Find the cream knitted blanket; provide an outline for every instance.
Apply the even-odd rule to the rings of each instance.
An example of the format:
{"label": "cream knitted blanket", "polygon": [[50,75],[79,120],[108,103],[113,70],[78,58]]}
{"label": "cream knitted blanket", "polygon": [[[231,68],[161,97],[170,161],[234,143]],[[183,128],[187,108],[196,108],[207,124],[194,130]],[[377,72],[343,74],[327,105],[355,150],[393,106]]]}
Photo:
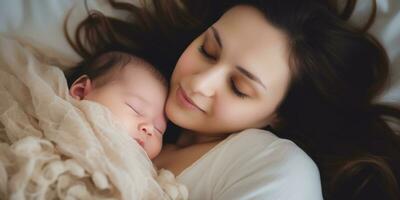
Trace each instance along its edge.
{"label": "cream knitted blanket", "polygon": [[124,199],[128,200],[137,199],[187,199],[187,190],[183,186],[175,182],[174,176],[167,171],[162,171],[161,177],[157,172],[144,152],[137,143],[119,129],[116,123],[112,120],[110,112],[102,106],[93,102],[75,100],[69,96],[67,84],[63,73],[59,68],[45,64],[35,57],[31,51],[16,41],[0,36],[0,199]]}

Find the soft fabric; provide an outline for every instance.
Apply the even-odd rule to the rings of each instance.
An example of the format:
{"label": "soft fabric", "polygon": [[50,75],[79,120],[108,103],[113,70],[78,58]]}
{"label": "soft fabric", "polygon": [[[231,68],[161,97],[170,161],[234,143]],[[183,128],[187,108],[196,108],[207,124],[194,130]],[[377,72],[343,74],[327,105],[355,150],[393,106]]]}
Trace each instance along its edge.
{"label": "soft fabric", "polygon": [[319,200],[323,199],[321,190],[321,186],[318,169],[314,162],[297,146],[291,141],[279,138],[267,131],[256,129],[248,129],[237,134],[233,134],[204,155],[198,160],[178,175],[177,178],[181,183],[185,184],[190,192],[189,199],[194,200],[202,200],[206,199],[221,200],[246,200],[250,199],[275,200]]}
{"label": "soft fabric", "polygon": [[[376,0],[377,9],[377,13],[373,24],[368,30],[368,32],[375,36],[384,47],[386,49],[390,63],[390,81],[388,86],[383,94],[376,100],[383,102],[393,103],[400,107],[400,0]],[[373,3],[375,0],[363,0],[357,2],[355,9],[350,19],[350,23],[356,26],[361,27],[365,25],[371,14],[373,7]]]}
{"label": "soft fabric", "polygon": [[139,145],[113,121],[111,113],[104,107],[94,102],[74,100],[69,94],[67,84],[63,73],[59,68],[44,64],[34,57],[30,50],[11,39],[0,37],[0,195],[0,199],[123,199],[127,200],[138,199],[187,199],[187,189],[176,182],[172,174],[162,170],[162,177],[158,177],[152,163]]}
{"label": "soft fabric", "polygon": [[[124,19],[126,14],[122,12],[115,12],[108,3],[108,0],[43,0],[37,1],[15,0],[0,0],[0,32],[4,35],[10,36],[33,47],[46,56],[48,62],[55,64],[65,70],[77,64],[81,59],[68,43],[64,34],[64,23],[69,13],[68,23],[67,24],[69,35],[73,36],[76,28],[79,23],[87,17],[86,4],[89,9],[98,10],[107,15]],[[139,6],[141,0],[126,0]]]}

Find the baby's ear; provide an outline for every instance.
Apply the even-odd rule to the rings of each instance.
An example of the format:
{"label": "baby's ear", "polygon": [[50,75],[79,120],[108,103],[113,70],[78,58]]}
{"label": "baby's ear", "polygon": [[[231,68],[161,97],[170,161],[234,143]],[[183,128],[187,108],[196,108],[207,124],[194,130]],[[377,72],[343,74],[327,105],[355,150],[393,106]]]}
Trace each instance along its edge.
{"label": "baby's ear", "polygon": [[93,87],[90,79],[87,75],[83,75],[76,80],[75,80],[70,89],[70,95],[75,99],[80,100],[84,99],[84,97],[90,93]]}

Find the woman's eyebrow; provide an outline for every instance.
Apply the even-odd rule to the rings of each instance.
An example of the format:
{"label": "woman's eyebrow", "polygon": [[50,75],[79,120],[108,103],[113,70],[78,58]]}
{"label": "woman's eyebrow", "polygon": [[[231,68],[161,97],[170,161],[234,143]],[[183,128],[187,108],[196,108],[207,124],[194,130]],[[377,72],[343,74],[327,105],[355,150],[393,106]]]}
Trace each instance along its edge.
{"label": "woman's eyebrow", "polygon": [[[245,76],[249,78],[249,79],[254,81],[260,85],[264,88],[266,89],[266,87],[259,78],[250,72],[248,71],[244,68],[240,66],[237,66],[236,69]],[[220,48],[224,48],[223,47],[222,43],[221,38],[216,28],[212,26],[211,25],[211,29],[214,37],[216,41]]]}
{"label": "woman's eyebrow", "polygon": [[211,25],[211,29],[213,33],[213,35],[216,41],[220,48],[224,48],[223,47],[220,36],[216,28],[212,26]]}
{"label": "woman's eyebrow", "polygon": [[262,86],[262,87],[266,89],[266,87],[259,78],[250,72],[248,71],[244,68],[240,66],[236,66],[236,69],[245,76]]}

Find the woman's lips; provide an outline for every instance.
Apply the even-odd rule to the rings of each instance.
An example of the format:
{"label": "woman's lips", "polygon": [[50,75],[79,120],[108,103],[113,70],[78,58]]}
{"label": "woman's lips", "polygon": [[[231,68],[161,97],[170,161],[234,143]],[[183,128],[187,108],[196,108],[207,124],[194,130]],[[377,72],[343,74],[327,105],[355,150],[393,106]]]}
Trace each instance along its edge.
{"label": "woman's lips", "polygon": [[180,104],[187,108],[194,109],[198,110],[202,112],[206,112],[205,111],[195,104],[187,95],[183,89],[179,86],[176,93],[178,101],[180,102]]}

